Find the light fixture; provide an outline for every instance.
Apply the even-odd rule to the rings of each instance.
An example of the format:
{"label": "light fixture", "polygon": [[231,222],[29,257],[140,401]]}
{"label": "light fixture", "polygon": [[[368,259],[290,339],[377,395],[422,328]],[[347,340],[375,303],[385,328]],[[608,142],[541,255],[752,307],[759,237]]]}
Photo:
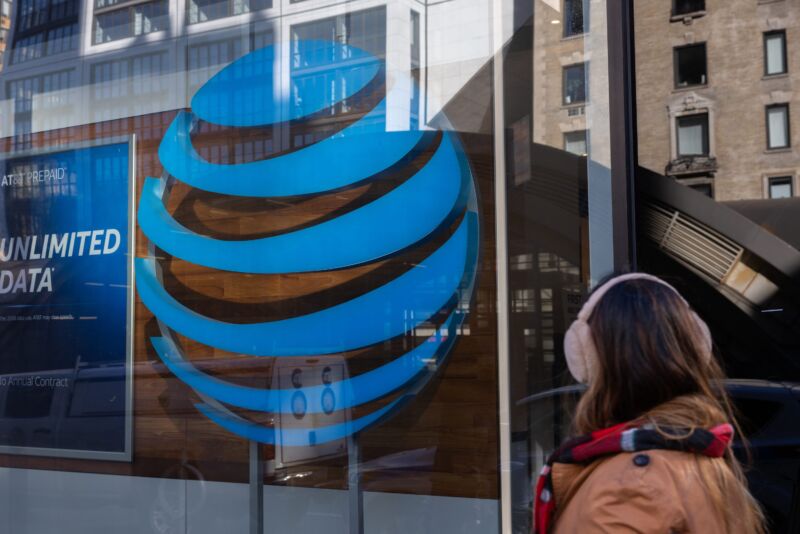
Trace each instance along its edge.
{"label": "light fixture", "polygon": [[558,25],[556,24],[560,24],[561,21],[557,19],[555,19],[551,21],[551,24]]}

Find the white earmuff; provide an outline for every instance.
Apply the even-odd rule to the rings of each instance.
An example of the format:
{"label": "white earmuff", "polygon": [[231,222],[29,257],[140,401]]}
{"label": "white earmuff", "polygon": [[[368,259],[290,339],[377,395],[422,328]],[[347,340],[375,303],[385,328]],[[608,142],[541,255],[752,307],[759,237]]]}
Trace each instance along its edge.
{"label": "white earmuff", "polygon": [[[617,284],[628,280],[643,279],[659,283],[671,289],[686,302],[677,290],[666,282],[654,276],[643,273],[630,273],[613,278],[595,290],[581,309],[576,319],[567,331],[564,338],[564,349],[567,365],[572,376],[580,383],[588,383],[591,379],[599,357],[596,346],[593,341],[588,320],[594,309],[608,290]],[[713,341],[707,324],[693,311],[691,311],[704,342],[704,356],[710,360],[713,356]]]}

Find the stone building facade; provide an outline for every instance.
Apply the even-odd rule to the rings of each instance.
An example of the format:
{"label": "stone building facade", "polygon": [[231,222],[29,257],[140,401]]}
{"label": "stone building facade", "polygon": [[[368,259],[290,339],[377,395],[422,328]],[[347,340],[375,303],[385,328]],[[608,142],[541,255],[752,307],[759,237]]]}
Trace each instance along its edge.
{"label": "stone building facade", "polygon": [[635,40],[639,162],[643,167],[668,175],[721,201],[798,196],[800,157],[800,54],[795,53],[800,35],[800,5],[794,0],[637,0],[635,4]]}

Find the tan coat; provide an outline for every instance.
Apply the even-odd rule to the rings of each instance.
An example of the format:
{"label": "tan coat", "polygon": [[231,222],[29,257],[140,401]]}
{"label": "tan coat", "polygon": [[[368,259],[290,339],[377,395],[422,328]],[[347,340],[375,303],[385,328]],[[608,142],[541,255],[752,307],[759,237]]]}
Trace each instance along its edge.
{"label": "tan coat", "polygon": [[[645,534],[749,534],[742,531],[727,532],[722,517],[717,511],[700,478],[697,462],[723,461],[684,452],[658,450],[634,453],[622,453],[596,461],[588,466],[555,464],[552,473],[553,487],[557,511],[554,534],[640,533]],[[646,457],[635,460],[640,454]]]}

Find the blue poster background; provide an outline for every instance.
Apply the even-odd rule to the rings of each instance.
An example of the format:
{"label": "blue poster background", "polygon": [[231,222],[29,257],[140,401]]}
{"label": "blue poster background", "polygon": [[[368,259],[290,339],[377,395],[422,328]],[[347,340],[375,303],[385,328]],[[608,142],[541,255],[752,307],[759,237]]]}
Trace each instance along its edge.
{"label": "blue poster background", "polygon": [[[129,219],[129,154],[128,142],[33,156],[0,160],[0,260],[0,294],[0,446],[29,447],[67,451],[126,452],[126,385]],[[104,230],[97,238],[104,240],[109,228],[119,232],[119,245],[113,253],[102,254],[102,246],[94,246],[95,255],[90,255],[90,240],[86,238],[81,256],[77,237],[69,255],[65,251],[43,259],[8,257],[14,237],[36,236],[41,248],[43,235]],[[1,272],[8,269],[16,282],[21,270],[50,269],[52,287],[36,291],[44,278],[40,273],[38,282],[9,289],[9,276]],[[113,251],[113,235],[106,251]]]}

